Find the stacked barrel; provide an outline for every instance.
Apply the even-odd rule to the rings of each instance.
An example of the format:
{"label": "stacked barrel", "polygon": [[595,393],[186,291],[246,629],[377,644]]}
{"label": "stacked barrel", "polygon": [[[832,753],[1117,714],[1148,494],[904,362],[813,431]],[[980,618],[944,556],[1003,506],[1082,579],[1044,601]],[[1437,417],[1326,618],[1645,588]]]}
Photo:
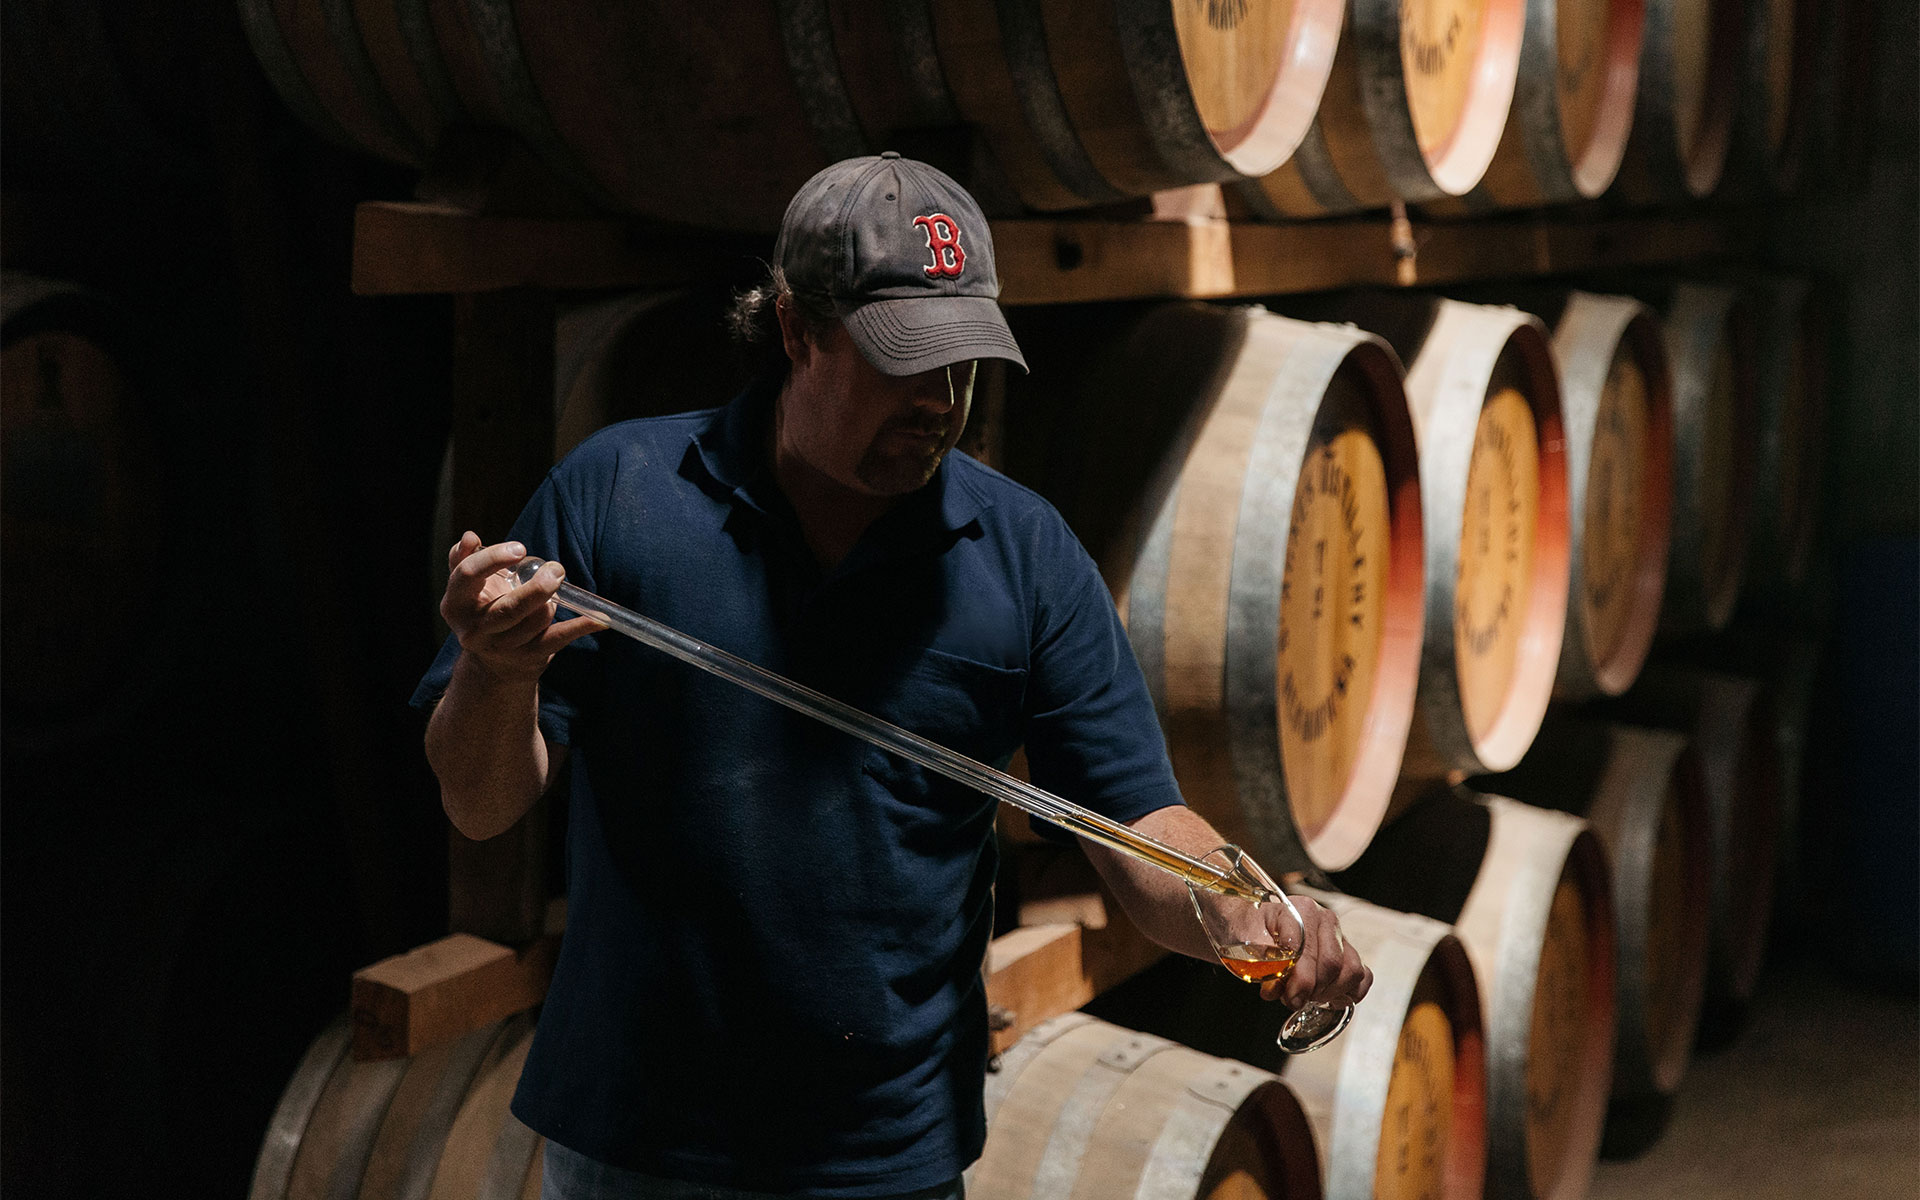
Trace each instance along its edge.
{"label": "stacked barrel", "polygon": [[[986,1092],[991,1132],[970,1195],[1578,1198],[1604,1146],[1629,1152],[1657,1134],[1697,1044],[1736,1037],[1765,953],[1778,842],[1793,818],[1794,697],[1735,619],[1795,595],[1811,558],[1828,331],[1815,284],[1731,269],[1660,278],[1604,276],[1440,294],[1353,294],[1256,306],[1180,303],[1021,317],[1032,379],[1008,381],[1006,467],[1057,505],[1099,564],[1153,697],[1183,794],[1217,830],[1336,910],[1377,980],[1346,1034],[1327,1051],[1288,1060],[1252,1039],[1206,1054],[1201,1001],[1127,1010],[1135,1027],[1077,1012],[1038,1024],[999,1058]],[[294,6],[242,0],[254,52],[289,105],[337,140],[421,170],[426,195],[490,155],[540,163],[571,209],[765,232],[807,175],[839,157],[897,147],[947,166],[1000,214],[1121,206],[1170,188],[1216,183],[1235,217],[1289,221],[1411,204],[1445,217],[1595,200],[1633,206],[1776,194],[1801,184],[1809,128],[1824,128],[1808,66],[1835,16],[1789,0],[1294,0],[1293,4],[945,0],[607,4],[467,0]],[[511,1022],[397,1066],[349,1063],[340,1030],[324,1033],[288,1090],[262,1153],[255,1194],[367,1194],[377,1172],[423,1196],[533,1195],[540,1143],[503,1112],[527,1031]],[[723,390],[644,356],[694,334],[702,300],[648,295],[600,300],[568,313],[555,362],[561,449],[608,420]]]}
{"label": "stacked barrel", "polygon": [[[1803,182],[1802,162],[1822,132],[1842,125],[1839,90],[1815,86],[1843,14],[1805,0],[1298,0],[1287,4],[1018,0],[738,0],[724,4],[398,0],[310,6],[242,0],[245,31],[271,82],[292,109],[333,140],[421,170],[428,195],[504,156],[535,162],[574,203],[684,225],[771,230],[796,187],[822,165],[892,147],[945,166],[1002,214],[1108,206],[1186,185],[1222,184],[1236,213],[1273,220],[1350,213],[1405,202],[1456,215],[1614,197],[1634,205],[1778,194]],[[499,203],[554,203],[544,191]]]}

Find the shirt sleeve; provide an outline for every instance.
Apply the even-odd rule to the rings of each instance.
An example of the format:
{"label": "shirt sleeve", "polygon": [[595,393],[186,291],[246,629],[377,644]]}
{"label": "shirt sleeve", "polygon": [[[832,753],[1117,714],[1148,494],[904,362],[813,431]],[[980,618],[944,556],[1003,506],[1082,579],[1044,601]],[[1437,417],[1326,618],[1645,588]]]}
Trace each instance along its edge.
{"label": "shirt sleeve", "polygon": [[[591,541],[583,536],[570,511],[581,487],[556,467],[537,489],[504,540],[521,542],[531,555],[563,564],[567,580],[590,591],[596,589]],[[540,681],[539,727],[548,741],[572,746],[576,724],[590,710],[599,691],[601,655],[597,633],[576,640],[557,654]],[[420,711],[430,711],[442,698],[461,650],[456,638],[450,635],[413,693],[409,703]],[[573,615],[563,609],[559,620]]]}
{"label": "shirt sleeve", "polygon": [[[1062,525],[1047,560],[1051,586],[1042,588],[1030,669],[1026,750],[1032,781],[1038,786],[1123,823],[1182,801],[1153,702],[1110,595],[1091,558]],[[1073,840],[1050,823],[1034,820],[1034,831],[1053,840]]]}

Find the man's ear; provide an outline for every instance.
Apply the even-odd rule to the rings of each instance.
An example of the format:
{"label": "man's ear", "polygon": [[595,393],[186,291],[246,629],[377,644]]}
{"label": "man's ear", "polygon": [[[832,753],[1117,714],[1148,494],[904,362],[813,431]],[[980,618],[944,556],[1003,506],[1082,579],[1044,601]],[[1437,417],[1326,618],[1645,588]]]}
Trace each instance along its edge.
{"label": "man's ear", "polygon": [[804,363],[811,349],[804,323],[794,310],[791,297],[782,295],[775,300],[775,309],[781,332],[783,347],[791,363],[798,365]]}

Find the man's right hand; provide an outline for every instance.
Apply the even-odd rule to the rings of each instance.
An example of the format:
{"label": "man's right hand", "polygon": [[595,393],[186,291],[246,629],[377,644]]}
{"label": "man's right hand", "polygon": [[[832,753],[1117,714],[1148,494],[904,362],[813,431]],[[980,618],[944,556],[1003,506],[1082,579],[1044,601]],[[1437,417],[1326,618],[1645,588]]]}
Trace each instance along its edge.
{"label": "man's right hand", "polygon": [[560,649],[578,638],[605,628],[605,624],[593,616],[579,616],[557,623],[554,596],[565,572],[559,563],[549,562],[528,583],[518,584],[511,570],[527,553],[518,541],[484,546],[476,533],[467,530],[449,552],[449,580],[440,605],[441,614],[470,661],[500,681],[536,682]]}

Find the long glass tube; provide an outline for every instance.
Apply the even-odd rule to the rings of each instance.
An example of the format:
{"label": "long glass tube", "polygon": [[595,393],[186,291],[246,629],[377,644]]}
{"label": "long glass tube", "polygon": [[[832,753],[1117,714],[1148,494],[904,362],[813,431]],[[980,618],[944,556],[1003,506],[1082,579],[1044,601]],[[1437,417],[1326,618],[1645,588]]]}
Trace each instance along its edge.
{"label": "long glass tube", "polygon": [[[1221,868],[1188,855],[1091,810],[1057,796],[624,607],[569,583],[561,582],[555,598],[561,606],[598,619],[628,637],[987,794],[1084,837],[1130,855],[1206,889],[1259,902],[1272,898]],[[512,568],[519,582],[530,581],[544,561],[528,556]]]}

